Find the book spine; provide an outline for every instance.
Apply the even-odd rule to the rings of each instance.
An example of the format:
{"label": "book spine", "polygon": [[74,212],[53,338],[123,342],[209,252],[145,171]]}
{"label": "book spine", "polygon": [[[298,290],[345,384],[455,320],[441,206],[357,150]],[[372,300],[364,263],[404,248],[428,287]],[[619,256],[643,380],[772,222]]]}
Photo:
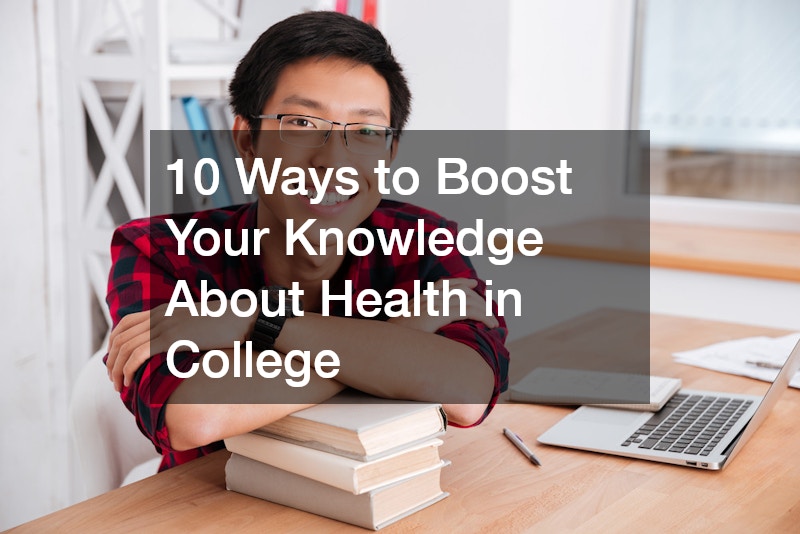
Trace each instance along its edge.
{"label": "book spine", "polygon": [[193,170],[198,161],[197,151],[190,130],[181,98],[171,100],[171,128],[172,142],[176,156],[183,160],[184,174],[183,180],[184,184],[184,191],[189,197],[193,210],[200,211],[211,208],[211,199],[207,196],[202,195],[196,188],[193,181]]}
{"label": "book spine", "polygon": [[302,447],[298,445],[248,433],[225,439],[225,446],[231,452],[322,483],[355,494],[359,493],[356,482],[355,461],[319,451]]}
{"label": "book spine", "polygon": [[377,0],[364,0],[364,3],[362,20],[367,23],[373,26],[377,26]]}
{"label": "book spine", "polygon": [[231,129],[228,125],[225,108],[228,104],[223,101],[210,101],[204,106],[209,124],[213,132],[215,145],[218,151],[220,171],[225,182],[233,204],[243,204],[249,201],[244,193],[235,159],[238,155],[233,141]]}
{"label": "book spine", "polygon": [[[215,161],[219,170],[220,163],[219,158],[209,126],[207,118],[197,98],[193,97],[183,97],[182,100],[188,124],[192,132],[199,159],[209,158]],[[232,202],[224,180],[220,175],[217,189],[211,196],[214,207],[229,206]],[[203,167],[204,186],[209,187],[212,181],[211,170],[207,165]]]}
{"label": "book spine", "polygon": [[368,462],[380,459],[399,452],[405,449],[417,446],[432,439],[444,435],[445,430],[443,430],[407,443],[402,444],[380,452],[372,454],[362,454],[352,451],[335,447],[328,444],[315,441],[304,441],[291,438],[281,434],[269,431],[268,427],[264,427],[253,432],[254,434],[300,446],[351,459],[361,462]]}
{"label": "book spine", "polygon": [[360,20],[363,20],[363,0],[348,0],[346,10],[347,8],[347,14]]}
{"label": "book spine", "polygon": [[374,530],[376,526],[373,515],[370,494],[355,495],[321,483],[256,461],[233,453],[226,465],[226,487],[230,490],[319,515]]}

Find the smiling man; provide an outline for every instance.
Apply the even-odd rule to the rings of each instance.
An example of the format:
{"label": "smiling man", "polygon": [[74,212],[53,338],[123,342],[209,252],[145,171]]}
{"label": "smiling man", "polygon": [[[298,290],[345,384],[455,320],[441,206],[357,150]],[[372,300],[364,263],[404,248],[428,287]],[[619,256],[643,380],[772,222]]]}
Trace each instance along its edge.
{"label": "smiling man", "polygon": [[[117,230],[112,241],[112,266],[107,299],[114,322],[107,364],[111,378],[142,430],[164,455],[163,469],[222,447],[222,438],[253,430],[308,405],[326,400],[346,386],[385,398],[442,402],[451,422],[464,427],[479,423],[489,412],[507,383],[508,358],[505,323],[485,311],[484,285],[467,259],[455,249],[447,255],[419,254],[416,241],[406,254],[375,249],[367,255],[338,254],[329,246],[323,254],[319,230],[336,229],[347,235],[358,228],[365,233],[422,227],[426,233],[445,227],[455,235],[456,225],[423,208],[381,199],[376,172],[377,160],[393,161],[410,108],[410,94],[402,71],[380,31],[356,19],[327,11],[294,16],[273,26],[260,37],[240,63],[229,88],[235,116],[234,140],[245,167],[281,165],[334,176],[348,167],[354,171],[329,180],[320,196],[311,178],[306,177],[307,194],[289,194],[277,183],[271,193],[260,188],[257,203],[191,214],[162,216],[130,222]],[[214,380],[199,373],[185,379],[182,374],[213,348],[231,353],[231,341],[252,342],[254,347],[286,354],[292,351],[335,352],[340,363],[335,379],[311,375],[300,400],[282,379],[240,383],[233,379]],[[335,303],[332,314],[323,314],[324,285],[343,295],[346,285],[354,296],[368,290],[383,295],[400,288],[420,300],[435,299],[434,293],[412,295],[419,282],[443,286],[445,281],[466,294],[466,308],[451,316],[425,312],[432,307],[417,306],[423,313],[410,316],[368,318],[347,313],[345,302]],[[164,313],[179,283],[188,282],[193,301],[200,301],[201,283],[229,296],[245,288],[264,295],[293,286],[302,292],[302,314],[289,312],[278,320],[228,313],[219,318],[194,317],[181,308],[167,318]],[[178,254],[175,230],[193,234],[204,228],[241,237],[244,230],[260,230],[260,255],[199,254],[193,239],[185,239],[185,254]],[[259,403],[208,403],[204,394],[213,389],[237,389],[258,388]],[[169,371],[166,350],[179,339],[191,339],[199,349],[176,356],[177,374]],[[287,247],[287,226],[298,227],[313,220],[305,234],[312,249]]]}

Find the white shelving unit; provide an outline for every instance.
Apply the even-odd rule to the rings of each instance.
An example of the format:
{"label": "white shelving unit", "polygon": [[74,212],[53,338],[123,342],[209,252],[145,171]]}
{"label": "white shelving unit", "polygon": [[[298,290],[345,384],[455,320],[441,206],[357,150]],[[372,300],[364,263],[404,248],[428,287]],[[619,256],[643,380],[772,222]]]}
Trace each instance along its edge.
{"label": "white shelving unit", "polygon": [[[170,101],[175,86],[180,84],[185,94],[187,85],[227,80],[232,76],[235,64],[178,64],[170,62],[169,9],[168,0],[66,0],[57,4],[58,35],[61,58],[60,81],[64,174],[66,181],[63,198],[66,242],[66,292],[64,316],[69,318],[66,346],[67,372],[73,378],[91,354],[101,348],[111,323],[105,302],[110,261],[109,248],[115,222],[147,216],[150,212],[152,198],[159,198],[163,194],[151,190],[149,171],[149,131],[170,129]],[[236,0],[196,0],[184,3],[192,9],[205,10],[217,19],[219,40],[231,38],[240,26]],[[143,174],[137,177],[126,158],[140,122],[144,151]],[[110,87],[115,95],[125,94],[123,111],[115,126],[102,99]],[[103,164],[96,175],[90,162],[88,135],[91,125],[103,154]],[[112,213],[108,206],[115,188],[125,213]],[[118,45],[113,52],[103,51],[103,43],[113,39]]]}

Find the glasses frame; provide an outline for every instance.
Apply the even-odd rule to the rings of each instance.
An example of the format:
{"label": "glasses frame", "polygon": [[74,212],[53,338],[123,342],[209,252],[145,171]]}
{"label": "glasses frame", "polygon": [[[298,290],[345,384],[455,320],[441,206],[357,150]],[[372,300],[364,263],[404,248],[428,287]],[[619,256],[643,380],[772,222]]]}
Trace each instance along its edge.
{"label": "glasses frame", "polygon": [[[373,154],[370,152],[365,153],[356,151],[352,148],[348,140],[348,126],[363,125],[387,129],[388,134],[386,137],[386,145],[383,150],[389,150],[394,140],[398,130],[392,127],[383,125],[363,122],[343,123],[322,118],[310,115],[293,113],[282,113],[280,114],[267,114],[257,115],[252,118],[257,119],[263,119],[276,120],[280,121],[279,131],[281,140],[286,143],[295,146],[299,146],[307,148],[318,148],[324,146],[330,137],[334,125],[342,126],[345,145],[350,151],[359,154]],[[317,120],[328,124],[329,128],[322,139],[321,143],[317,145],[298,145],[284,139],[282,125],[282,118],[287,117],[299,117]],[[375,154],[381,153],[377,151]]]}

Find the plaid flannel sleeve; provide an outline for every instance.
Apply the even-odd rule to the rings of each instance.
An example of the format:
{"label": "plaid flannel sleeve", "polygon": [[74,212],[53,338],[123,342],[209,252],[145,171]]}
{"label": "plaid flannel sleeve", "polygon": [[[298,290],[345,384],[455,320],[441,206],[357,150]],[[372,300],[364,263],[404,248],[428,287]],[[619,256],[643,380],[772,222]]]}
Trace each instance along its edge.
{"label": "plaid flannel sleeve", "polygon": [[[176,283],[178,271],[166,253],[171,248],[160,242],[148,219],[142,219],[123,225],[114,234],[111,245],[112,267],[109,278],[107,301],[114,326],[126,315],[151,309],[169,301]],[[166,402],[182,380],[169,372],[166,363],[166,355],[162,353],[155,355],[137,371],[129,387],[122,387],[121,399],[134,416],[141,431],[152,441],[159,453],[163,454],[162,469],[184,462],[220,448],[218,444],[187,451],[173,451],[164,418]],[[200,355],[189,353],[177,353],[176,358],[176,367],[185,371]]]}

